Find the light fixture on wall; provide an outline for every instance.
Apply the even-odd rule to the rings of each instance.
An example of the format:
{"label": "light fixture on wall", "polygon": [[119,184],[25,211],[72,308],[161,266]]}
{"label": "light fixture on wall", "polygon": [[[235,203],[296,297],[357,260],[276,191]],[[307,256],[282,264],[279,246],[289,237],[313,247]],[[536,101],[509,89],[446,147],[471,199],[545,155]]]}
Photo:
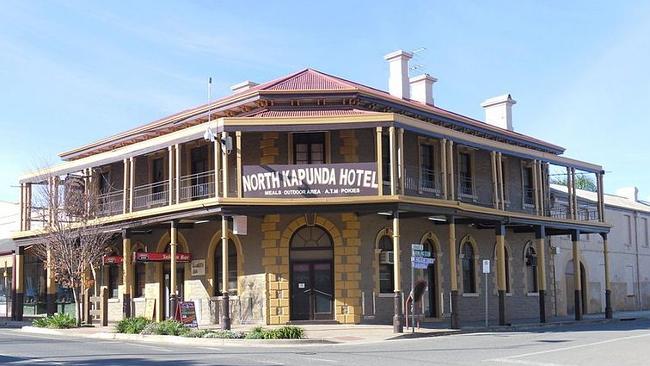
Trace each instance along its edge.
{"label": "light fixture on wall", "polygon": [[437,215],[435,216],[430,216],[429,215],[428,220],[432,221],[441,222],[447,222],[447,218],[445,216]]}

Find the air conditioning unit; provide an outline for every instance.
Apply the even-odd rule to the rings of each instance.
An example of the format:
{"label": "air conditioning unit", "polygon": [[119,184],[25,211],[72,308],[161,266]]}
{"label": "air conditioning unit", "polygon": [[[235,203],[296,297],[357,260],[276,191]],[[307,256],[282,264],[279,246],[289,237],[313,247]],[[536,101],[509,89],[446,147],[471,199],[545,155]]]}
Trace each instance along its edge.
{"label": "air conditioning unit", "polygon": [[393,264],[394,262],[394,252],[392,251],[384,251],[380,253],[379,260],[380,264]]}

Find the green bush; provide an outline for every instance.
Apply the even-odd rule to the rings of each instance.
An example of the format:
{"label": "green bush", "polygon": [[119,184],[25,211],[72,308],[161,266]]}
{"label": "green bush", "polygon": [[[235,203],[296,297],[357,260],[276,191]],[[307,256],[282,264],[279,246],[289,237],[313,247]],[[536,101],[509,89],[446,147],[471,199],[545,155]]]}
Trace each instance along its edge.
{"label": "green bush", "polygon": [[127,318],[122,320],[117,323],[116,328],[117,333],[140,334],[145,328],[149,324],[153,322],[145,317],[135,317],[133,318]]}
{"label": "green bush", "polygon": [[183,337],[194,338],[203,338],[212,331],[204,329],[190,329],[188,332],[182,335]]}
{"label": "green bush", "polygon": [[198,338],[204,338],[227,339],[239,339],[244,338],[244,333],[240,332],[236,332],[228,330],[219,330],[193,329],[188,332],[182,335],[183,337]]}
{"label": "green bush", "polygon": [[72,328],[76,327],[76,319],[70,315],[65,313],[57,313],[53,315],[43,318],[35,319],[32,324],[34,326],[43,328],[64,329]]}
{"label": "green bush", "polygon": [[293,326],[284,326],[279,328],[273,329],[265,329],[261,327],[257,327],[253,329],[248,333],[247,333],[245,338],[250,339],[300,339],[304,337],[304,330],[301,328]]}
{"label": "green bush", "polygon": [[294,326],[284,326],[273,330],[275,338],[273,339],[302,339],[304,336],[304,329]]}
{"label": "green bush", "polygon": [[191,331],[181,323],[177,321],[173,320],[167,320],[157,323],[151,323],[145,326],[141,333],[145,335],[172,335],[176,336],[183,335]]}

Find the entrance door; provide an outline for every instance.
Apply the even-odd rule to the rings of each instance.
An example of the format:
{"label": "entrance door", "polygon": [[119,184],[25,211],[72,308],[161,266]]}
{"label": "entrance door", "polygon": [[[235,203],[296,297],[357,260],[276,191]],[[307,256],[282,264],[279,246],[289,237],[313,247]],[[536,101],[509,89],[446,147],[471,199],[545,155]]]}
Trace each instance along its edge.
{"label": "entrance door", "polygon": [[[163,271],[163,281],[164,285],[163,292],[163,301],[162,306],[165,319],[170,318],[174,316],[173,311],[175,309],[170,309],[169,306],[170,296],[172,292],[171,287],[171,264],[164,264]],[[178,296],[178,300],[181,301],[184,297],[184,268],[183,264],[177,264],[177,278]]]}
{"label": "entrance door", "polygon": [[333,249],[332,240],[328,232],[321,227],[315,226],[304,226],[295,231],[291,239],[290,252],[290,310],[291,320],[328,320],[333,319],[333,288]]}
{"label": "entrance door", "polygon": [[333,319],[333,296],[332,265],[331,261],[326,262],[292,263],[292,270],[291,305],[291,320],[328,320]]}
{"label": "entrance door", "polygon": [[429,317],[438,317],[438,303],[439,293],[437,279],[437,273],[436,269],[437,263],[435,247],[431,240],[427,240],[424,244],[424,250],[430,253],[430,257],[434,259],[434,263],[429,265],[424,271],[424,278],[427,282],[427,290],[424,296],[424,313]]}

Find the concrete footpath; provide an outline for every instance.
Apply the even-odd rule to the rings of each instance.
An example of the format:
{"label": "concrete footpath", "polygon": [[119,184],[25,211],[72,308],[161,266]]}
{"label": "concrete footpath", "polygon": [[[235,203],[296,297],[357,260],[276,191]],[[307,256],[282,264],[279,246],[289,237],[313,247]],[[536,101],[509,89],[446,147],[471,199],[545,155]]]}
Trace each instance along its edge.
{"label": "concrete footpath", "polygon": [[[391,325],[349,325],[331,324],[327,325],[309,324],[300,325],[305,331],[306,339],[294,340],[258,340],[189,338],[185,337],[169,336],[121,334],[114,332],[114,323],[107,327],[91,326],[72,329],[51,329],[32,327],[30,323],[21,322],[4,322],[3,327],[21,328],[22,332],[59,336],[80,337],[116,340],[203,346],[216,345],[250,346],[254,345],[269,346],[319,344],[342,344],[369,343],[402,339],[442,336],[471,333],[527,331],[547,327],[555,327],[578,324],[615,322],[623,320],[640,319],[650,319],[650,311],[641,311],[637,312],[615,312],[614,319],[608,320],[601,314],[594,314],[586,315],[582,321],[576,321],[569,317],[553,318],[546,323],[542,324],[534,320],[517,322],[508,326],[495,326],[491,325],[486,328],[483,323],[470,323],[465,325],[460,329],[450,329],[448,321],[443,320],[436,322],[422,324],[420,328],[416,328],[414,332],[410,329],[404,329],[404,333],[399,334],[393,333]],[[233,331],[246,331],[252,329],[255,325],[243,325],[234,327]],[[203,327],[200,329],[217,329],[218,325],[208,327]],[[264,328],[273,328],[272,325]]]}

